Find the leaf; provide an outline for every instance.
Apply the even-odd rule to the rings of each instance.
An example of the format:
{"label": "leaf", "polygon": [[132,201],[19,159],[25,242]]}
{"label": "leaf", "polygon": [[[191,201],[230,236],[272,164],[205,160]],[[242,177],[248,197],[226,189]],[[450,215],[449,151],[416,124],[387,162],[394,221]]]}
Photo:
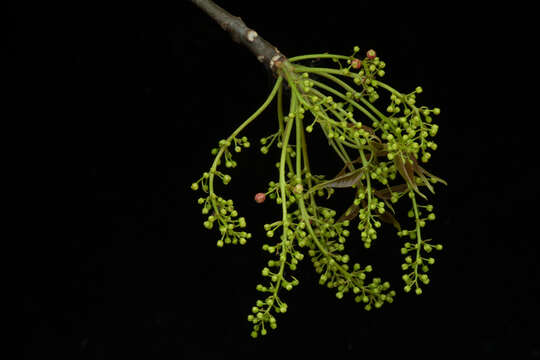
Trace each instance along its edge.
{"label": "leaf", "polygon": [[381,221],[391,224],[397,229],[400,231],[401,231],[401,227],[399,223],[391,213],[387,211],[386,211],[383,213],[378,215]]}
{"label": "leaf", "polygon": [[384,200],[390,200],[391,198],[391,194],[394,192],[402,192],[408,189],[408,185],[406,184],[399,184],[401,185],[397,185],[381,190],[377,190],[374,192],[376,196]]}
{"label": "leaf", "polygon": [[352,204],[345,212],[337,221],[337,223],[343,222],[347,220],[351,220],[354,219],[359,212],[360,208],[359,206]]}
{"label": "leaf", "polygon": [[342,188],[351,187],[357,184],[361,177],[365,169],[361,168],[344,174],[345,175],[338,176],[333,179],[326,181],[322,183],[318,184],[310,189],[308,193],[316,191],[320,189],[328,187],[337,188]]}
{"label": "leaf", "polygon": [[428,175],[431,178],[437,181],[442,183],[447,186],[448,186],[448,183],[444,180],[430,173],[416,163],[416,172],[420,174],[420,173]]}
{"label": "leaf", "polygon": [[418,187],[414,178],[414,165],[410,162],[408,156],[403,159],[404,153],[399,153],[394,158],[394,162],[400,174],[404,179],[409,186],[417,193],[425,199],[427,200],[427,197],[419,191]]}
{"label": "leaf", "polygon": [[[343,222],[347,220],[352,220],[356,217],[361,207],[353,204],[346,211],[336,222],[337,223]],[[388,223],[393,225],[397,229],[401,232],[401,227],[399,223],[391,213],[386,211],[382,214],[377,215],[382,222]],[[362,200],[361,204],[363,208],[367,207],[367,203],[366,200]]]}
{"label": "leaf", "polygon": [[333,179],[329,182],[325,184],[325,187],[341,188],[350,187],[357,184],[360,179],[365,169],[359,169],[354,171],[353,171],[340,176]]}

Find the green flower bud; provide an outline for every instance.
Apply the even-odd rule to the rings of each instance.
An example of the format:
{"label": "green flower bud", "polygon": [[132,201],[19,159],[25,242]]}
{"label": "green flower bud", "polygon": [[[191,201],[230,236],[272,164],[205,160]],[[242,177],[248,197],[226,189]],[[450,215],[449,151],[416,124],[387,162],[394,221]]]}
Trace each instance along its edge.
{"label": "green flower bud", "polygon": [[371,265],[367,265],[364,270],[367,272],[371,272],[372,271],[372,267]]}

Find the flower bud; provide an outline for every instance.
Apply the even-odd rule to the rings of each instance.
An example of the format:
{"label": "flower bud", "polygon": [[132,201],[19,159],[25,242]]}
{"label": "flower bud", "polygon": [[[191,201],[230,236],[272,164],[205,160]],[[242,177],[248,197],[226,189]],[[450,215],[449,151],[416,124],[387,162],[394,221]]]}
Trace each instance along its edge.
{"label": "flower bud", "polygon": [[358,69],[360,68],[362,64],[360,60],[355,58],[355,59],[352,60],[351,65],[354,69]]}
{"label": "flower bud", "polygon": [[259,204],[264,202],[266,198],[266,197],[265,193],[260,192],[262,193],[257,193],[254,198],[257,203],[259,203]]}

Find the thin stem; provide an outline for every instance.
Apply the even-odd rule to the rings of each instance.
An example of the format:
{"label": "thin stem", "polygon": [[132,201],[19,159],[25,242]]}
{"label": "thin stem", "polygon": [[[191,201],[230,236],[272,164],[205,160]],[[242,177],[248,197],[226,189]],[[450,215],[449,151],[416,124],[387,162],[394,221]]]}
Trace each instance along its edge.
{"label": "thin stem", "polygon": [[[283,104],[283,90],[281,86],[278,92],[277,104],[278,110],[278,118],[280,133],[283,141],[284,127]],[[289,158],[287,156],[287,163],[290,171],[293,171],[292,165]]]}
{"label": "thin stem", "polygon": [[[344,95],[332,88],[323,83],[319,82],[315,80],[311,80],[315,83],[314,84],[321,88],[326,90],[345,100],[351,104],[369,118],[373,123],[378,120],[366,109],[360,105],[356,102],[347,98]],[[351,92],[356,92],[356,90],[351,87],[347,84],[341,80],[329,74],[321,73],[316,73],[321,76],[326,78],[336,83],[345,89]],[[374,107],[369,103],[369,106],[372,111]],[[361,97],[360,99],[365,103],[365,99]]]}
{"label": "thin stem", "polygon": [[[281,255],[279,256],[286,256],[286,246],[288,229],[287,208],[286,178],[285,171],[285,166],[287,154],[287,149],[294,121],[293,119],[289,119],[286,126],[284,135],[282,145],[279,173],[279,181],[282,205],[282,221],[283,233]],[[279,289],[286,261],[283,259],[280,264],[279,275],[279,279],[275,286],[274,297],[276,297],[278,289]],[[291,102],[291,110],[296,106],[296,101]]]}
{"label": "thin stem", "polygon": [[349,56],[339,55],[324,53],[322,54],[314,54],[297,56],[289,58],[289,62],[293,62],[312,59],[330,58],[335,59],[339,59],[348,60],[352,58]]}
{"label": "thin stem", "polygon": [[[226,141],[230,142],[234,138],[245,128],[259,116],[268,106],[271,103],[282,83],[283,78],[279,77],[276,82],[270,94],[262,105],[246,120],[228,137]],[[213,186],[213,182],[215,173],[219,162],[227,147],[223,145],[220,149],[213,162],[209,174],[209,193],[212,194],[214,193]],[[214,204],[214,210],[218,211]]]}
{"label": "thin stem", "polygon": [[[419,215],[416,201],[414,192],[413,191],[409,185],[409,190],[412,202],[415,216],[416,224],[417,245],[416,254],[416,260],[417,262],[420,257],[420,252],[422,241],[420,227],[419,223],[420,223]],[[418,288],[417,279],[418,281],[418,263],[415,263],[414,269],[415,277],[415,283]]]}

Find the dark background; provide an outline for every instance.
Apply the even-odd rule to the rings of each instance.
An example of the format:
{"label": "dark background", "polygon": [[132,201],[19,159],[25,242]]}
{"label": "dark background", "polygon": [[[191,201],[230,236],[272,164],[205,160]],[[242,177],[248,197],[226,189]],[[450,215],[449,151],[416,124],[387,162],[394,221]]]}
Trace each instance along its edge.
{"label": "dark background", "polygon": [[[351,258],[374,266],[376,274],[389,280],[398,293],[394,303],[367,313],[348,296],[338,301],[331,290],[320,287],[309,260],[301,263],[295,274],[302,282],[293,292],[282,295],[290,311],[278,317],[278,329],[253,341],[246,317],[259,295],[254,286],[263,280],[260,271],[268,258],[262,250],[263,224],[280,216],[279,208],[271,203],[256,206],[252,196],[277,177],[275,153],[264,157],[254,148],[237,156],[239,167],[232,171],[233,182],[222,192],[234,199],[255,237],[244,247],[216,248],[216,233],[202,228],[203,216],[189,185],[211,166],[210,149],[257,109],[271,89],[272,78],[247,50],[232,42],[227,34],[187,0],[164,5],[59,4],[30,8],[9,8],[10,26],[7,48],[17,82],[12,95],[24,102],[17,115],[31,140],[25,148],[36,165],[27,165],[33,196],[26,205],[32,220],[29,227],[40,235],[25,238],[25,276],[22,283],[24,322],[24,359],[37,359],[49,354],[74,359],[135,358],[170,359],[232,359],[241,356],[290,358],[297,356],[356,358],[368,356],[439,357],[450,354],[488,358],[503,354],[523,358],[540,358],[538,305],[539,275],[536,212],[538,166],[533,127],[535,103],[526,101],[518,82],[533,61],[526,25],[507,27],[508,21],[523,19],[523,10],[489,9],[400,6],[370,2],[329,2],[297,1],[293,3],[219,2],[288,56],[320,52],[349,53],[354,45],[374,49],[388,63],[386,81],[404,92],[422,85],[421,104],[440,107],[438,148],[429,164],[429,170],[448,181],[449,187],[439,186],[433,201],[438,219],[425,230],[445,247],[430,270],[431,283],[420,296],[402,293],[400,241],[390,230],[367,252],[350,240]],[[274,108],[266,112],[246,133],[253,145],[275,130]],[[335,174],[341,166],[319,146],[316,161],[320,173]]]}

